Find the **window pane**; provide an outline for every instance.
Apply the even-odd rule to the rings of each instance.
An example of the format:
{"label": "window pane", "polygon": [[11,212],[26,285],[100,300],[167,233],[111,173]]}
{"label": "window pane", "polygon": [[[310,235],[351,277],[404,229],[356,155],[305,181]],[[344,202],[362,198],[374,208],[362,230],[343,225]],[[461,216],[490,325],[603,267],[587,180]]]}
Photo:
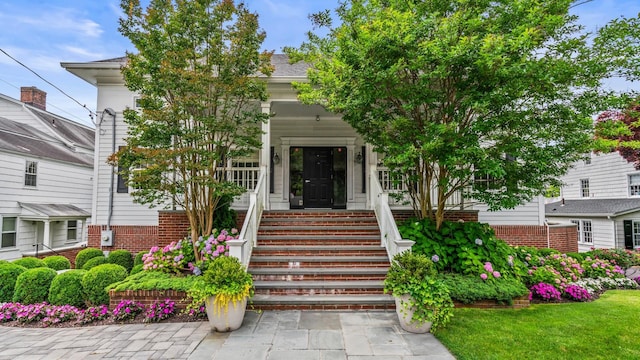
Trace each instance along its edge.
{"label": "window pane", "polygon": [[581,184],[581,196],[584,197],[589,197],[589,179],[582,179],[580,180]]}
{"label": "window pane", "polygon": [[592,226],[591,221],[586,220],[582,222],[583,232],[583,241],[586,243],[591,243],[593,242],[592,233]]}
{"label": "window pane", "polygon": [[633,221],[633,237],[634,247],[640,247],[640,222]]}
{"label": "window pane", "polygon": [[2,236],[1,246],[2,248],[11,247],[15,247],[16,241],[16,234],[15,232],[13,233],[3,233]]}
{"label": "window pane", "polygon": [[16,219],[18,218],[12,217],[6,217],[4,218],[3,219],[2,228],[2,232],[4,233],[11,232],[15,232],[16,230]]}
{"label": "window pane", "polygon": [[629,187],[630,195],[633,196],[640,195],[640,174],[629,175]]}

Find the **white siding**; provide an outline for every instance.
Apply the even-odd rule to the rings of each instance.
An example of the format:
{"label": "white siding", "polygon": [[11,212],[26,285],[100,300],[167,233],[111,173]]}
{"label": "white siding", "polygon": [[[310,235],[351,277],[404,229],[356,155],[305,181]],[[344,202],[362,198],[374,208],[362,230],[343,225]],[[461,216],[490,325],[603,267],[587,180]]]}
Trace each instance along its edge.
{"label": "white siding", "polygon": [[542,225],[544,222],[544,210],[542,197],[538,197],[529,202],[513,209],[503,210],[494,212],[488,211],[488,207],[484,204],[478,204],[473,206],[473,210],[478,210],[478,221],[491,224],[492,225]]}
{"label": "white siding", "polygon": [[[90,167],[44,159],[28,157],[4,152],[0,152],[0,177],[2,185],[0,189],[0,216],[18,216],[23,211],[17,202],[32,203],[63,204],[74,205],[90,213],[91,207],[92,172]],[[33,246],[36,242],[36,230],[37,222],[20,220],[17,225],[17,238],[16,243],[17,249],[23,252],[28,252],[36,250]],[[37,187],[24,186],[25,161],[37,161]],[[65,221],[51,222],[51,236],[53,245],[57,246],[66,241],[66,231],[59,230],[60,226],[66,226]],[[83,229],[78,229],[84,234],[87,232]],[[15,254],[15,249],[8,252]],[[79,237],[80,242],[85,239]]]}
{"label": "white siding", "polygon": [[[102,120],[98,125],[96,147],[95,185],[94,189],[95,213],[92,220],[94,224],[104,225],[108,222],[109,208],[109,196],[112,167],[107,164],[107,158],[112,152],[112,125],[113,118],[105,113]],[[114,189],[113,210],[111,225],[157,225],[157,209],[151,209],[146,205],[134,203],[133,198],[127,193],[116,193],[116,186],[117,176],[114,174]],[[115,149],[126,144],[124,140],[127,135],[126,125],[123,120],[123,111],[128,107],[133,108],[133,101],[134,95],[121,85],[100,85],[98,89],[98,108],[100,112],[106,108],[112,108],[117,112],[116,119],[116,140]],[[100,113],[97,120],[100,121]]]}
{"label": "white siding", "polygon": [[615,230],[616,244],[618,248],[624,249],[625,247],[624,229],[623,222],[625,220],[631,220],[635,222],[640,222],[640,212],[636,212],[629,214],[625,215],[615,218]]}
{"label": "white siding", "polygon": [[586,164],[585,161],[577,161],[562,179],[563,184],[561,196],[567,199],[582,199],[580,191],[580,179],[589,179],[589,198],[626,198],[630,197],[628,187],[628,175],[639,173],[634,167],[633,163],[630,163],[616,152],[604,154],[591,154],[591,164]]}
{"label": "white siding", "polygon": [[593,243],[585,243],[580,241],[581,237],[579,233],[578,237],[579,241],[578,244],[579,252],[584,252],[589,251],[592,247],[599,248],[615,248],[615,241],[613,237],[615,224],[613,220],[605,218],[571,217],[548,217],[548,221],[551,223],[569,223],[573,220],[591,220]]}

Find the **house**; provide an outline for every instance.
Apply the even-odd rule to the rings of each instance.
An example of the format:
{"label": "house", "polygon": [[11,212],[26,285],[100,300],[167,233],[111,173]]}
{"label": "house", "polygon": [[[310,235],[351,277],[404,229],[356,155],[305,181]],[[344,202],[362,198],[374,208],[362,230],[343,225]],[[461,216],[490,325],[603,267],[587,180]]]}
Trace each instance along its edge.
{"label": "house", "polygon": [[640,171],[617,152],[602,154],[591,154],[586,160],[575,163],[568,173],[561,179],[564,184],[561,189],[561,200],[546,205],[546,216],[550,222],[570,222],[577,225],[579,236],[579,251],[588,251],[591,247],[600,248],[640,248]]}
{"label": "house", "polygon": [[[312,209],[324,208],[343,209],[375,209],[373,192],[379,189],[386,194],[395,190],[388,170],[378,165],[378,155],[339,115],[326,111],[322,106],[301,104],[290,84],[295,81],[306,81],[307,65],[303,63],[289,64],[286,55],[276,54],[271,58],[276,71],[267,80],[270,99],[261,104],[262,112],[271,115],[269,122],[263,125],[262,149],[251,157],[233,160],[233,180],[251,192],[261,181],[261,172],[265,173],[264,183],[267,190],[262,199],[265,210]],[[119,178],[112,183],[113,174],[116,170],[106,163],[106,157],[125,144],[123,139],[128,134],[122,113],[127,108],[135,109],[137,96],[126,88],[120,70],[127,60],[123,57],[99,61],[61,64],[65,69],[97,87],[97,109],[105,109],[97,126],[95,179],[92,209],[93,226],[89,228],[89,246],[125,246],[133,251],[140,251],[167,240],[158,227],[172,221],[172,215],[134,202],[124,181]],[[451,205],[453,219],[479,220],[492,224],[500,237],[518,244],[547,246],[550,242],[550,228],[545,225],[544,204],[541,197],[516,209],[498,212],[488,212],[486,206],[468,203],[459,195]],[[252,202],[248,193],[233,202],[236,209],[247,210]],[[408,209],[404,205],[391,203],[394,210]]]}
{"label": "house", "polygon": [[34,87],[22,87],[21,92],[21,101],[0,94],[0,228],[1,235],[0,259],[10,260],[24,256],[55,251],[60,252],[76,249],[86,243],[88,221],[91,215],[90,209],[93,180],[93,144],[95,133],[93,129],[46,111],[46,93]]}

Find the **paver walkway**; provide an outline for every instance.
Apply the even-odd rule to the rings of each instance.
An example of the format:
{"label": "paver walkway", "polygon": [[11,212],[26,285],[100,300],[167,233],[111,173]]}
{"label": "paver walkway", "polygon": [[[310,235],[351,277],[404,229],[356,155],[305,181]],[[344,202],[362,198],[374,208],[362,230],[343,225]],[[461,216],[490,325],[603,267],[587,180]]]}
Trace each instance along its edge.
{"label": "paver walkway", "polygon": [[80,328],[46,329],[0,327],[0,359],[65,359],[182,359],[205,360],[334,360],[433,360],[455,359],[432,334],[412,334],[401,330],[395,312],[327,312],[267,311],[260,313],[247,311],[242,328],[230,333],[211,333],[207,322],[149,324],[97,326]]}

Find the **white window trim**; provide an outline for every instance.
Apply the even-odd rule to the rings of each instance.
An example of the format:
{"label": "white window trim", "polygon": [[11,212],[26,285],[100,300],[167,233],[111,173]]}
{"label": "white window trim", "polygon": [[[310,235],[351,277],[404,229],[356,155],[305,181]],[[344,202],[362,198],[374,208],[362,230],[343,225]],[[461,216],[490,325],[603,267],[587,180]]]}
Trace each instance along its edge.
{"label": "white window trim", "polygon": [[[3,215],[5,216],[0,216],[0,251],[16,249],[18,244],[18,237],[19,219],[17,215]],[[6,247],[2,247],[2,235],[5,233],[3,227],[3,223],[5,218],[15,218],[15,230],[11,233],[15,233],[15,242],[14,246]]]}
{"label": "white window trim", "polygon": [[[66,228],[67,238],[65,242],[70,243],[79,241],[78,240],[78,231],[80,227],[80,222],[81,221],[72,219],[66,221]],[[72,230],[70,229],[75,229],[76,233],[76,237],[74,238],[69,238],[69,230]],[[75,221],[76,223],[75,227],[69,227],[69,222],[71,221]]]}
{"label": "white window trim", "polygon": [[[572,219],[571,222],[577,225],[578,237],[578,243],[580,244],[584,244],[593,245],[593,224],[592,220],[582,219]],[[590,242],[585,241],[585,226],[584,226],[588,221],[590,229],[589,231],[591,240]]]}
{"label": "white window trim", "polygon": [[[38,161],[30,160],[26,160],[25,163],[24,178],[23,185],[27,188],[36,188],[38,183]],[[35,184],[33,185],[26,184],[28,175],[33,175],[35,178]],[[28,172],[30,163],[36,164],[35,165],[35,172],[33,173]]]}
{"label": "white window trim", "polygon": [[[586,179],[580,179],[580,187],[579,189],[581,198],[589,198],[591,194],[590,189],[590,182],[588,178]],[[585,183],[587,184],[586,188],[582,185]],[[586,190],[586,197],[585,194],[585,188]]]}
{"label": "white window trim", "polygon": [[627,179],[627,183],[628,183],[627,187],[628,191],[628,195],[631,197],[640,197],[640,189],[637,194],[632,194],[631,186],[635,186],[636,186],[640,187],[640,183],[638,184],[634,184],[632,185],[631,180],[631,178],[635,176],[640,177],[640,173],[635,173],[631,174],[628,174]]}
{"label": "white window trim", "polygon": [[[640,230],[640,221],[637,221],[633,220],[632,223],[632,236],[633,248],[635,249],[639,249],[640,247],[640,231],[638,233],[635,232],[636,227],[636,223],[638,225],[639,229]],[[637,239],[636,240],[636,236],[637,234]]]}

